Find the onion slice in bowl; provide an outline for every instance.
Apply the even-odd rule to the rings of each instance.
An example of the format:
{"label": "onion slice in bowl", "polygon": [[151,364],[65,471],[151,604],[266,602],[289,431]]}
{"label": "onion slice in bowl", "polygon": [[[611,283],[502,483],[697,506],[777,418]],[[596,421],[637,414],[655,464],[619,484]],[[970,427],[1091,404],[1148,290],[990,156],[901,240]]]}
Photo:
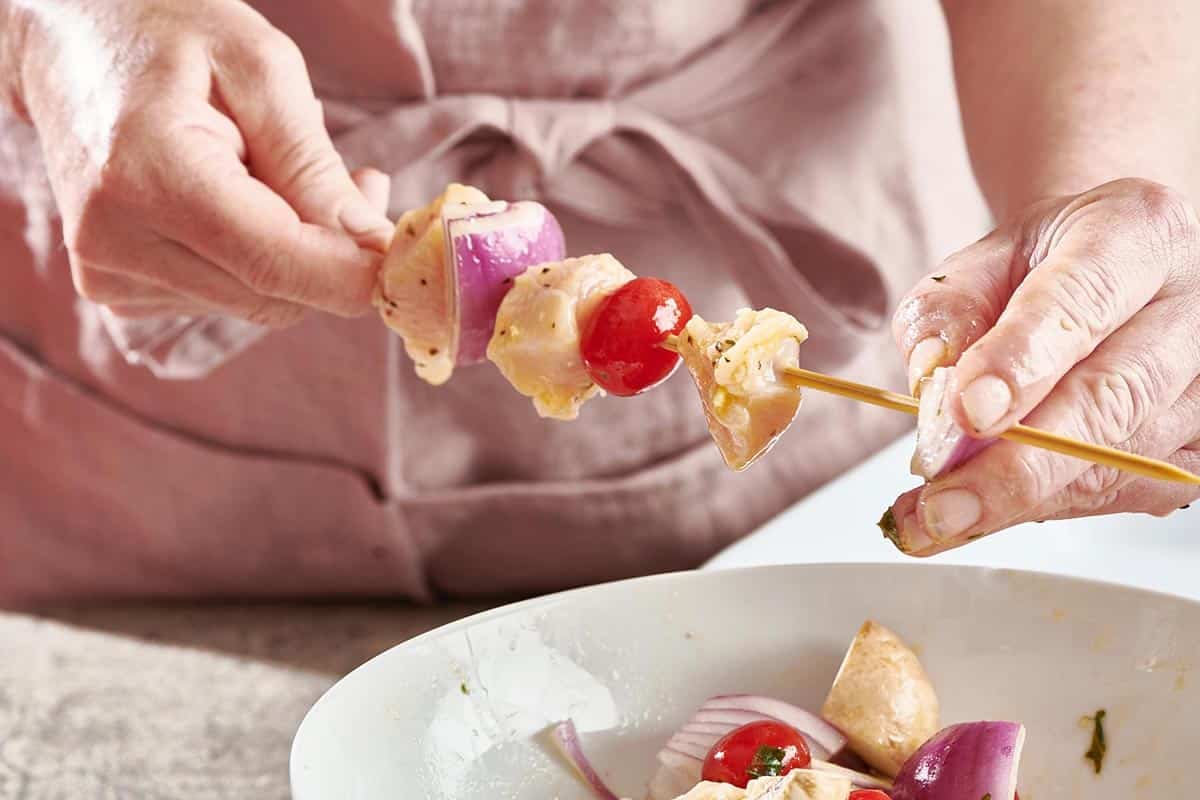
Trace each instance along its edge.
{"label": "onion slice in bowl", "polygon": [[570,719],[555,726],[551,732],[551,737],[563,755],[570,763],[581,779],[588,787],[597,800],[621,800],[618,796],[610,790],[598,774],[584,753],[576,727]]}
{"label": "onion slice in bowl", "polygon": [[727,712],[746,715],[745,721],[734,724],[730,729],[761,719],[769,719],[784,723],[801,732],[805,738],[813,758],[829,761],[838,759],[847,743],[847,739],[837,728],[816,714],[778,699],[757,695],[722,695],[711,698],[702,705],[694,720],[698,722],[718,718]]}
{"label": "onion slice in bowl", "polygon": [[810,769],[831,772],[848,778],[859,788],[886,788],[890,783],[829,762],[847,757],[846,739],[837,728],[816,714],[778,699],[760,695],[717,695],[703,703],[690,720],[671,737],[657,756],[658,769],[650,785],[649,800],[671,800],[685,793],[700,781],[704,759],[715,744],[728,733],[749,723],[761,721],[781,722],[799,731],[804,737],[813,759]]}
{"label": "onion slice in bowl", "polygon": [[553,214],[541,204],[530,201],[512,202],[494,201],[446,206],[442,218],[446,240],[445,255],[451,295],[449,305],[454,321],[451,347],[456,365],[476,364],[485,360],[487,345],[492,336],[498,309],[513,280],[533,265],[561,261],[565,256],[565,240],[560,226]]}
{"label": "onion slice in bowl", "polygon": [[954,373],[954,367],[940,367],[935,369],[931,377],[922,381],[917,428],[917,442],[911,465],[912,473],[927,480],[932,480],[952,470],[990,445],[994,440],[973,438],[955,422],[949,408],[949,390]]}
{"label": "onion slice in bowl", "polygon": [[1017,722],[984,721],[953,725],[942,730],[927,741],[906,761],[897,775],[890,793],[893,800],[957,800],[989,797],[993,800],[1015,800],[1019,762],[1025,736],[1024,726]]}

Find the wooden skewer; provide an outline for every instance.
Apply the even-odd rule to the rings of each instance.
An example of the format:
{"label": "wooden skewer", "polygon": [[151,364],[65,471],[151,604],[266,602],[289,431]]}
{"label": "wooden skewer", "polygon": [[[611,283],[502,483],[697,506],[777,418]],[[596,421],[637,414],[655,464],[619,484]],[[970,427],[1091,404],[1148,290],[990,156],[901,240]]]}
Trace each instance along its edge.
{"label": "wooden skewer", "polygon": [[[1200,477],[1169,463],[1105,446],[1086,442],[1024,425],[1018,424],[1001,434],[1001,438],[1018,443],[1036,447],[1150,478],[1200,486]],[[913,415],[918,415],[919,402],[913,397],[799,368],[789,368],[783,371],[795,388],[805,387]],[[668,337],[663,347],[677,352],[677,337]]]}

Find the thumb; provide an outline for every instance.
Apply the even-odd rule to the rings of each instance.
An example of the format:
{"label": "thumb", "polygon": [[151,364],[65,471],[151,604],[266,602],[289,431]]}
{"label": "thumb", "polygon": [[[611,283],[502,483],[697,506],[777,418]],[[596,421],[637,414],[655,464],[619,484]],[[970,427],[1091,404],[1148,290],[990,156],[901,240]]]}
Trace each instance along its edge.
{"label": "thumb", "polygon": [[245,139],[248,164],[252,174],[282,197],[304,221],[346,232],[362,246],[385,252],[393,227],[384,213],[372,205],[355,183],[332,142],[324,125],[322,109],[314,94],[301,53],[293,42],[273,28],[271,35],[242,38],[225,44],[218,56],[215,72],[218,92]]}
{"label": "thumb", "polygon": [[916,394],[921,379],[930,376],[936,367],[954,365],[961,354],[994,325],[1024,273],[1019,267],[1018,249],[1012,236],[1003,231],[997,231],[949,257],[934,271],[920,280],[899,304],[892,323],[894,337],[908,365],[909,390]]}

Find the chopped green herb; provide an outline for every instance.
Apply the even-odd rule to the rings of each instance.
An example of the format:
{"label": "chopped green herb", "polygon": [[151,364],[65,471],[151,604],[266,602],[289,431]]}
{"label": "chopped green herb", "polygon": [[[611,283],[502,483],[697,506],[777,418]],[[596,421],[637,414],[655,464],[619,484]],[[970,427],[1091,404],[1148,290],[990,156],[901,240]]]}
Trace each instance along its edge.
{"label": "chopped green herb", "polygon": [[1093,723],[1093,732],[1090,747],[1083,757],[1093,763],[1095,773],[1100,775],[1107,750],[1103,721],[1106,715],[1106,710],[1100,709],[1091,717],[1084,717]]}
{"label": "chopped green herb", "polygon": [[945,281],[947,276],[943,275],[938,275],[933,277],[932,275],[931,280],[940,283]]}
{"label": "chopped green herb", "polygon": [[781,775],[784,761],[787,757],[787,752],[782,748],[764,745],[759,747],[747,769],[747,775],[752,778],[758,778]]}
{"label": "chopped green herb", "polygon": [[898,547],[900,546],[898,535],[898,531],[894,515],[893,510],[889,507],[883,514],[881,518],[877,524],[885,537],[891,541]]}
{"label": "chopped green herb", "polygon": [[460,683],[460,690],[461,694],[465,695],[469,695],[470,693],[469,687],[465,681]]}

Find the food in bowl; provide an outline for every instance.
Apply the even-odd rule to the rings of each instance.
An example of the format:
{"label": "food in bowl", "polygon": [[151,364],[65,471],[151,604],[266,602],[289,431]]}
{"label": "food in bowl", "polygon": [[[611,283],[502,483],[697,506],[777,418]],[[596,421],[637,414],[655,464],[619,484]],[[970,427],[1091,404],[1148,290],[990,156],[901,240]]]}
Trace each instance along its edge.
{"label": "food in bowl", "polygon": [[[1020,722],[978,721],[939,728],[939,699],[916,654],[894,632],[868,619],[855,635],[818,715],[778,698],[755,695],[726,695],[710,698],[666,743],[657,755],[658,768],[646,792],[649,800],[1016,800],[1019,762],[1026,732]],[[588,761],[573,723],[567,720],[552,731],[556,743],[597,800],[619,800]]]}

